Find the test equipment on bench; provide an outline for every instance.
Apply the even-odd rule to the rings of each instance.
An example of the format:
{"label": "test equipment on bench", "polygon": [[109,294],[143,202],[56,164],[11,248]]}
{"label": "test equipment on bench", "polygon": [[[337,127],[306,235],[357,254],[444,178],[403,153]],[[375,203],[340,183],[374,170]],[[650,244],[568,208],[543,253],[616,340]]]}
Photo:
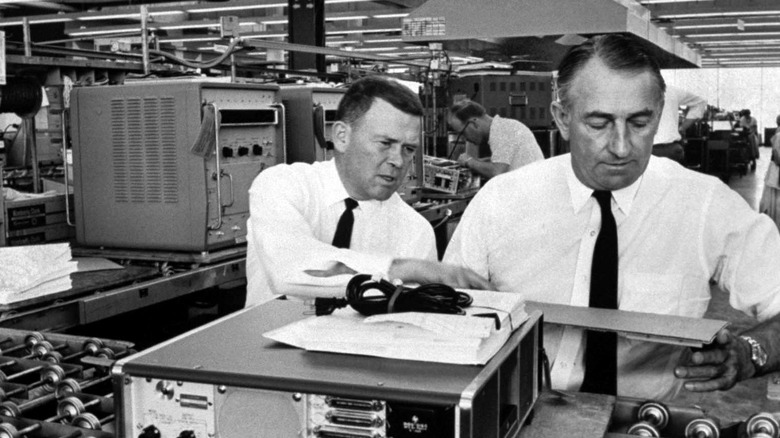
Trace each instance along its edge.
{"label": "test equipment on bench", "polygon": [[249,215],[248,190],[257,174],[267,167],[284,162],[285,128],[285,110],[278,98],[278,87],[269,85],[239,84],[201,81],[163,80],[120,85],[77,88],[73,91],[71,108],[74,172],[76,239],[81,246],[195,252],[205,252],[246,242],[246,221]]}
{"label": "test equipment on bench", "polygon": [[300,302],[277,300],[263,305],[248,308],[116,363],[112,371],[118,405],[119,437],[199,437],[242,438],[250,436],[278,437],[403,438],[504,438],[517,437],[539,394],[540,371],[538,358],[542,340],[541,312],[533,312],[525,323],[515,331],[495,356],[485,366],[469,366],[306,351],[276,343],[261,337],[263,333],[301,319],[305,308]]}
{"label": "test equipment on bench", "polygon": [[327,161],[333,157],[332,126],[335,121],[339,103],[345,92],[346,88],[330,88],[302,86],[281,86],[280,91],[281,100],[287,109],[287,141],[286,158],[288,163],[297,162],[312,163],[316,161]]}

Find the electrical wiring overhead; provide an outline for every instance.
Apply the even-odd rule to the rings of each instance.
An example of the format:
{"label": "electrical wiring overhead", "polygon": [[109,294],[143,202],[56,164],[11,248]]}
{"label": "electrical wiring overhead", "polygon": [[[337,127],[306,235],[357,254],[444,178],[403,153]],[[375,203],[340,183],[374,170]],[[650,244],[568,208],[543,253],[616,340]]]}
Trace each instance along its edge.
{"label": "electrical wiring overhead", "polygon": [[216,67],[233,54],[244,49],[243,47],[237,47],[240,41],[239,39],[233,39],[229,44],[224,53],[217,57],[207,62],[199,62],[189,61],[171,54],[167,52],[159,50],[150,50],[149,53],[159,56],[169,60],[191,68],[199,68],[204,69]]}

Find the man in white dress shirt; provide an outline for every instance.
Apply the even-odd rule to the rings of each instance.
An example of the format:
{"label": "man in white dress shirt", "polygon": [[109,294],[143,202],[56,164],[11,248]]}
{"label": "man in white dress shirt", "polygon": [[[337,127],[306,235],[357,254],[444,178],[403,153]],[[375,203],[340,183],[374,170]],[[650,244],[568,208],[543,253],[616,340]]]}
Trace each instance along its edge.
{"label": "man in white dress shirt", "polygon": [[[738,194],[714,177],[691,171],[673,161],[650,156],[662,108],[665,85],[657,63],[637,40],[614,34],[594,38],[570,50],[560,64],[558,81],[559,99],[552,104],[552,112],[562,135],[570,142],[572,152],[532,164],[489,181],[471,201],[446,251],[444,261],[464,266],[489,279],[497,290],[521,292],[530,300],[589,307],[591,267],[602,215],[595,196],[608,192],[607,202],[617,228],[617,309],[701,318],[710,300],[710,280],[730,293],[730,304],[761,322],[738,336],[724,329],[711,346],[701,350],[617,338],[617,395],[668,400],[683,387],[692,391],[728,389],[738,381],[780,369],[780,270],[776,269],[780,248],[780,235],[769,217],[756,213]],[[552,362],[552,387],[580,391],[584,373],[585,335],[577,328],[545,327],[544,344]]]}
{"label": "man in white dress shirt", "polygon": [[[685,163],[685,155],[681,140],[687,129],[704,116],[707,108],[707,101],[695,94],[683,89],[671,86],[667,86],[664,99],[664,107],[656,134],[654,138],[653,155],[667,157],[683,164]],[[684,119],[679,123],[679,110],[680,106],[686,106]]]}
{"label": "man in white dress shirt", "polygon": [[458,162],[486,179],[521,167],[530,163],[545,159],[532,131],[518,120],[488,115],[484,107],[473,101],[466,99],[452,105],[448,119],[448,123],[453,130],[460,133],[469,142],[479,146],[489,145],[491,153],[490,161],[483,161],[473,157],[465,152],[460,154]]}
{"label": "man in white dress shirt", "polygon": [[[259,304],[279,295],[322,297],[344,296],[346,285],[354,274],[377,274],[387,279],[418,283],[444,283],[456,287],[489,288],[488,283],[467,269],[438,263],[434,234],[430,224],[401,199],[396,191],[403,181],[420,144],[422,107],[418,97],[405,86],[388,78],[369,76],[353,83],[340,102],[332,132],[335,149],[334,159],[324,162],[278,165],[261,172],[250,187],[250,216],[248,223],[247,273],[248,281],[246,306]],[[336,245],[335,233],[350,203],[353,223],[348,248]]]}

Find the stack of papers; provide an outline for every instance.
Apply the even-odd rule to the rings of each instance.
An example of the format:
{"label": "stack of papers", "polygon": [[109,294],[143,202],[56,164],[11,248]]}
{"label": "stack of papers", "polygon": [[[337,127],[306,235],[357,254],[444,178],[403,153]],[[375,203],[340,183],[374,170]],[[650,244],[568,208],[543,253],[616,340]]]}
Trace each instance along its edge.
{"label": "stack of papers", "polygon": [[69,243],[6,247],[0,247],[0,304],[7,304],[26,299],[67,290],[72,287],[70,274],[77,271],[77,263],[72,260],[70,247]]}
{"label": "stack of papers", "polygon": [[366,317],[349,308],[339,309],[330,315],[306,318],[263,334],[266,338],[307,350],[364,355],[398,359],[457,364],[480,365],[487,363],[504,344],[510,336],[527,318],[523,296],[518,293],[466,290],[473,298],[473,304],[466,309],[466,315],[460,315],[408,312],[378,315]]}

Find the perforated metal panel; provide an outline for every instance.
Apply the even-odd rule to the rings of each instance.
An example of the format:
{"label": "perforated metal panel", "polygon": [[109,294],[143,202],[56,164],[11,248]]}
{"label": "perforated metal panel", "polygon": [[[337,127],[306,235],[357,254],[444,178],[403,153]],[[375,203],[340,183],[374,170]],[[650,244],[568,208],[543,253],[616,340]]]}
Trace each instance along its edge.
{"label": "perforated metal panel", "polygon": [[170,96],[148,98],[119,98],[111,100],[111,140],[114,194],[116,202],[146,202],[157,203],[162,202],[173,203],[178,202],[178,189],[177,178],[178,170],[176,151],[176,108],[175,99]]}

